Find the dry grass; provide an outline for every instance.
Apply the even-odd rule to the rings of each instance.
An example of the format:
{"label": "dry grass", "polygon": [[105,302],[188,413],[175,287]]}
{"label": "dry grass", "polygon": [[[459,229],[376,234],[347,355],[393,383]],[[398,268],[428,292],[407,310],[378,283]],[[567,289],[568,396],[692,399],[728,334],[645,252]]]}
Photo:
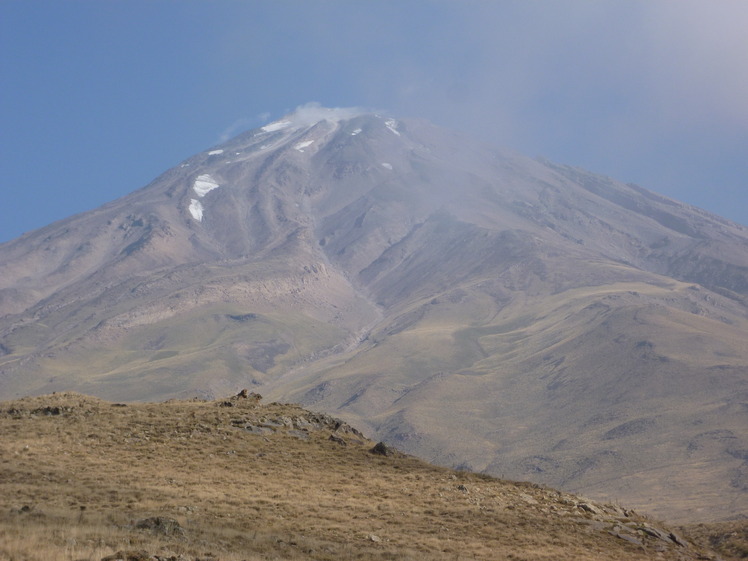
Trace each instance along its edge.
{"label": "dry grass", "polygon": [[[12,561],[94,561],[119,550],[143,550],[162,557],[213,558],[229,561],[265,559],[456,560],[488,559],[547,560],[695,559],[700,551],[649,534],[656,525],[621,507],[597,505],[553,490],[435,467],[401,453],[381,457],[370,452],[373,443],[333,419],[287,405],[261,405],[250,399],[117,405],[76,394],[66,393],[0,403],[0,559]],[[182,529],[174,534],[137,529],[136,521],[157,516],[175,519]]]}
{"label": "dry grass", "polygon": [[704,547],[711,548],[718,552],[724,560],[733,560],[738,561],[748,559],[748,518],[737,521],[731,521],[715,524],[701,524],[688,526],[683,528],[695,542],[700,544]]}

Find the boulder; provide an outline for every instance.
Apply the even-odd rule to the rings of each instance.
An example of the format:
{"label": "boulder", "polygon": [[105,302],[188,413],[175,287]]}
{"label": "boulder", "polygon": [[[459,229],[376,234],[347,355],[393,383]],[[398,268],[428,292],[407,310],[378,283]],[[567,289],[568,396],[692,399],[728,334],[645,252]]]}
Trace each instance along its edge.
{"label": "boulder", "polygon": [[185,533],[179,522],[171,518],[158,516],[140,520],[135,523],[135,528],[150,531],[155,534],[170,536],[184,537]]}
{"label": "boulder", "polygon": [[374,447],[370,449],[370,453],[377,455],[388,456],[392,453],[391,449],[383,442],[378,442]]}
{"label": "boulder", "polygon": [[342,446],[347,446],[347,442],[341,437],[335,434],[332,434],[329,436],[329,440],[338,444]]}

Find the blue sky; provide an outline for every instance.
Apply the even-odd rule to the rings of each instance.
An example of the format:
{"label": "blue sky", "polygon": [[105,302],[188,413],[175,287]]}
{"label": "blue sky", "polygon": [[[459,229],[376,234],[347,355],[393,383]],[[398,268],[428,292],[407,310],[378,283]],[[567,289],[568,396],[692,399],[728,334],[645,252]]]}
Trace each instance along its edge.
{"label": "blue sky", "polygon": [[143,186],[182,159],[311,101],[330,107],[358,106],[386,110],[399,117],[421,117],[524,153],[582,167],[640,185],[748,225],[748,2],[741,0],[600,0],[494,1],[360,0],[176,1],[154,0],[1,0],[0,5],[0,98],[1,242],[70,215],[94,208]]}

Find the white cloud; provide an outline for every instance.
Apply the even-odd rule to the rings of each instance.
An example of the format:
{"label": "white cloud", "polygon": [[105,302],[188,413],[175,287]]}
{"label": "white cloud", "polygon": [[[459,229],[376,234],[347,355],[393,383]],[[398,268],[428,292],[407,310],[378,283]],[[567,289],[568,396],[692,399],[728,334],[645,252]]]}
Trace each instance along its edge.
{"label": "white cloud", "polygon": [[252,118],[242,117],[233,122],[233,123],[224,129],[219,136],[219,143],[223,143],[227,141],[243,131],[249,129],[256,127],[258,124],[257,120]]}
{"label": "white cloud", "polygon": [[292,114],[286,117],[296,126],[304,126],[311,125],[324,120],[335,122],[348,119],[370,112],[370,110],[356,107],[340,108],[329,108],[323,107],[317,102],[310,102],[303,105],[298,106]]}
{"label": "white cloud", "polygon": [[748,3],[743,1],[713,0],[707,3],[685,0],[677,3],[650,2],[643,28],[650,56],[649,72],[662,107],[673,120],[685,119],[696,121],[720,121],[737,123],[744,127],[748,126],[748,65],[745,60],[748,49]]}
{"label": "white cloud", "polygon": [[[397,117],[422,117],[442,125],[464,130],[491,142],[619,177],[701,205],[704,200],[690,196],[698,187],[693,173],[677,173],[685,164],[698,165],[704,178],[728,165],[728,157],[748,134],[748,65],[744,61],[748,46],[748,3],[744,0],[682,0],[667,2],[628,0],[545,2],[497,2],[482,0],[466,3],[433,2],[427,14],[415,0],[371,5],[332,0],[321,6],[298,5],[290,17],[283,16],[285,42],[278,43],[275,35],[266,37],[268,48],[257,48],[262,29],[249,35],[242,26],[228,53],[246,53],[254,75],[279,71],[279,86],[261,102],[265,108],[272,104],[277,119],[280,107],[293,107],[295,94],[334,106],[347,99],[356,105],[383,107]],[[356,115],[365,109],[325,109],[314,103],[297,107],[294,118],[299,126],[325,119],[334,121]],[[270,63],[257,56],[273,45],[275,55]],[[732,162],[736,186],[742,164]],[[232,72],[241,59],[228,56]],[[299,44],[310,47],[299,55]]]}

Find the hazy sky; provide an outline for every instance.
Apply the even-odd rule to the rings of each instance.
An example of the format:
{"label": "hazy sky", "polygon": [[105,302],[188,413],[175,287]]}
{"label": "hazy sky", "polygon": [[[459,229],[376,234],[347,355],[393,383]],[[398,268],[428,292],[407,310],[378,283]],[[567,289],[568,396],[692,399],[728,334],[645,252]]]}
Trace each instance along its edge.
{"label": "hazy sky", "polygon": [[0,242],[136,190],[185,158],[312,100],[330,107],[360,106],[386,110],[399,117],[422,117],[533,156],[541,156],[632,182],[748,225],[748,0],[573,0],[519,1],[338,0],[72,1],[0,0],[0,169],[2,173]]}

